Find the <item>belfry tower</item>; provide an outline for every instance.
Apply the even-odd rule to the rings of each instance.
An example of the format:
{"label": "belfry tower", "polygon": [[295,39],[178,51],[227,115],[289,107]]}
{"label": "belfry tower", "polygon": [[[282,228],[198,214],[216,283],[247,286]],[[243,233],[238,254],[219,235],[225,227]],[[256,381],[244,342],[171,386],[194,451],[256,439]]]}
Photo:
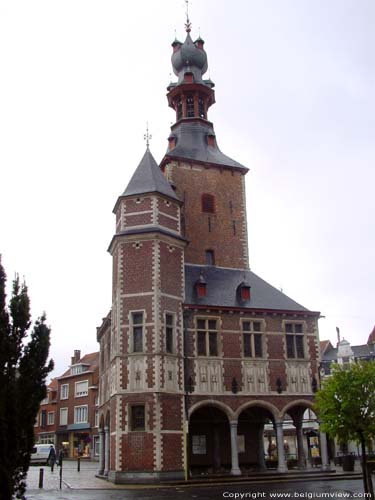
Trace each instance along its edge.
{"label": "belfry tower", "polygon": [[[296,429],[290,445],[300,468],[305,467],[308,450],[302,427],[305,412],[312,409],[313,394],[318,384],[319,349],[317,321],[320,313],[307,309],[267,283],[249,269],[245,188],[246,167],[222,153],[219,148],[213,126],[208,117],[210,107],[215,103],[214,82],[204,78],[208,65],[203,38],[192,40],[189,20],[185,42],[173,41],[172,66],[178,81],[169,84],[167,98],[176,118],[169,137],[166,154],[158,166],[148,147],[126,188],[115,204],[116,230],[109,248],[113,261],[112,309],[96,332],[100,347],[100,427],[101,442],[99,474],[115,482],[166,480],[214,473],[239,475],[245,470],[265,470],[268,466],[264,456],[282,472],[288,471],[283,425],[287,418]],[[320,433],[321,465],[328,468],[324,434]],[[317,427],[310,431],[316,437],[319,433]]]}
{"label": "belfry tower", "polygon": [[214,84],[210,79],[205,80],[203,76],[206,72],[208,67],[203,38],[199,38],[193,43],[190,34],[190,26],[188,22],[186,39],[183,44],[177,40],[173,41],[172,67],[178,79],[176,83],[171,83],[168,88],[168,103],[176,112],[176,123],[172,126],[167,153],[162,161],[161,166],[169,182],[176,187],[177,196],[184,202],[182,212],[182,230],[189,242],[185,255],[186,263],[203,265],[208,264],[226,267],[248,269],[248,252],[244,176],[248,169],[222,153],[218,146],[213,125],[208,119],[209,107],[215,103]]}

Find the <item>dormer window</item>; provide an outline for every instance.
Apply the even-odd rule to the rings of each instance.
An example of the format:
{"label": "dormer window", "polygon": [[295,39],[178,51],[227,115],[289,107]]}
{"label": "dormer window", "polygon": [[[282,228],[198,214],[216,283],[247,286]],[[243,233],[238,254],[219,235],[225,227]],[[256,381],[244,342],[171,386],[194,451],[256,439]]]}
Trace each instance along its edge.
{"label": "dormer window", "polygon": [[215,211],[215,196],[207,193],[203,193],[201,198],[202,208],[202,212],[209,213],[214,213]]}
{"label": "dormer window", "polygon": [[74,375],[81,373],[87,370],[87,366],[80,364],[81,365],[76,365],[71,367],[71,374]]}
{"label": "dormer window", "polygon": [[210,146],[214,147],[215,145],[215,135],[213,134],[208,134],[207,137],[207,142],[208,146]]}
{"label": "dormer window", "polygon": [[207,290],[207,284],[202,274],[200,274],[199,278],[196,282],[195,284],[195,288],[196,294],[198,298],[202,298],[206,296]]}
{"label": "dormer window", "polygon": [[250,300],[251,298],[251,289],[250,284],[245,281],[243,281],[238,287],[237,291],[239,300],[242,302],[246,302]]}

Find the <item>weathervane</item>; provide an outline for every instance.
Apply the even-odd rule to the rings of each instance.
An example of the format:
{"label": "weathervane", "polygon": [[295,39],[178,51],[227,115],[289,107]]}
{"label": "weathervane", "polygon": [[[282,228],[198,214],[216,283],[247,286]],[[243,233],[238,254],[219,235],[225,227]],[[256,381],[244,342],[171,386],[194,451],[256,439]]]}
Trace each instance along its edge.
{"label": "weathervane", "polygon": [[149,132],[148,126],[148,122],[146,122],[146,133],[144,135],[144,139],[146,142],[146,146],[148,150],[149,148],[149,142],[152,138],[152,136]]}
{"label": "weathervane", "polygon": [[185,0],[186,8],[186,25],[185,23],[186,32],[188,32],[188,34],[191,30],[191,23],[189,17],[189,0]]}

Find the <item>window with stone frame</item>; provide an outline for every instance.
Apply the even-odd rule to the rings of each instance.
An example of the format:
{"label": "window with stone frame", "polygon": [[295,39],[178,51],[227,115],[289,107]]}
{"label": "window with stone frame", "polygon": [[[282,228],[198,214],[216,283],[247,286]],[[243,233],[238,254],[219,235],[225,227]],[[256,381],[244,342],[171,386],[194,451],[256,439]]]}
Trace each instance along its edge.
{"label": "window with stone frame", "polygon": [[305,359],[305,354],[303,325],[303,323],[285,323],[286,344],[286,348],[287,358],[294,359]]}
{"label": "window with stone frame", "polygon": [[131,312],[131,321],[132,325],[131,326],[132,332],[133,352],[143,352],[143,343],[144,321],[144,316],[143,312]]}
{"label": "window with stone frame", "polygon": [[175,315],[171,313],[166,313],[165,316],[165,349],[167,353],[173,353],[174,346],[174,342],[175,320]]}
{"label": "window with stone frame", "polygon": [[215,357],[219,355],[218,340],[218,321],[215,319],[204,319],[198,318],[196,323],[197,327],[196,335],[197,341],[197,352],[198,356],[211,356]]}
{"label": "window with stone frame", "polygon": [[243,353],[244,357],[263,358],[263,346],[262,325],[262,321],[252,320],[244,320],[241,322],[243,341]]}
{"label": "window with stone frame", "polygon": [[132,405],[130,408],[130,416],[131,430],[134,431],[145,431],[146,424],[145,419],[145,405]]}

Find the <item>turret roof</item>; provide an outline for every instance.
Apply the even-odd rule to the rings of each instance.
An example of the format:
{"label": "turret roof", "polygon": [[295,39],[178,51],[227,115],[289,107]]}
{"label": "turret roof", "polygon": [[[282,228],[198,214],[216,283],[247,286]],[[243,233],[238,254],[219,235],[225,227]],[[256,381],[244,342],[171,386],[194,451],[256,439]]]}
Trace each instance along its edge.
{"label": "turret roof", "polygon": [[145,153],[142,159],[129,182],[127,187],[122,195],[123,196],[128,196],[142,194],[152,192],[156,192],[164,195],[170,198],[178,200],[176,194],[161,171],[149,149],[147,148]]}

